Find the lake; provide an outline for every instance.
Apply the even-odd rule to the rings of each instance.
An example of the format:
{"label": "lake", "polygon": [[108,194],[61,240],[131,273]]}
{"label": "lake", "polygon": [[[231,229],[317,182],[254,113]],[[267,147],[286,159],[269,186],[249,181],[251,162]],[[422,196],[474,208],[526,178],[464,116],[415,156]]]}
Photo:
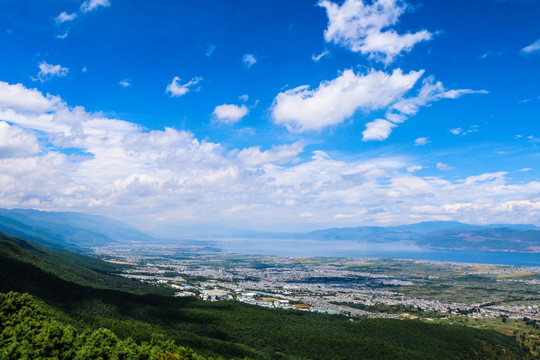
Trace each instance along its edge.
{"label": "lake", "polygon": [[531,266],[540,266],[540,254],[526,253],[469,251],[449,250],[431,250],[420,248],[409,243],[399,242],[377,243],[365,243],[349,241],[295,240],[275,239],[271,240],[265,239],[229,239],[217,241],[214,245],[226,252],[253,255],[268,255],[292,257],[336,257],[359,258],[389,258],[427,260],[451,262]]}

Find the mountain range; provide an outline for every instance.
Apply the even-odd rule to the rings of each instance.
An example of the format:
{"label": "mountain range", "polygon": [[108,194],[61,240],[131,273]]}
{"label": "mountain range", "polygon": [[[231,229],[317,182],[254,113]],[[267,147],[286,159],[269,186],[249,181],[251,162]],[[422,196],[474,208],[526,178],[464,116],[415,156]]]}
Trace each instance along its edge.
{"label": "mountain range", "polygon": [[[535,253],[540,252],[540,228],[534,225],[520,224],[506,224],[474,225],[453,221],[431,221],[412,224],[382,227],[378,226],[367,226],[323,229],[304,233],[288,233],[268,232],[222,227],[206,233],[199,238],[207,240],[227,238],[247,238],[268,241],[275,239],[283,239],[333,241],[354,241],[371,243],[408,242],[423,248],[457,250],[498,251],[526,252]],[[22,237],[53,248],[84,252],[93,247],[119,243],[174,241],[190,237],[179,230],[170,232],[168,239],[146,233],[124,223],[105,217],[73,212],[55,212],[21,209],[0,209],[0,231],[10,235]]]}

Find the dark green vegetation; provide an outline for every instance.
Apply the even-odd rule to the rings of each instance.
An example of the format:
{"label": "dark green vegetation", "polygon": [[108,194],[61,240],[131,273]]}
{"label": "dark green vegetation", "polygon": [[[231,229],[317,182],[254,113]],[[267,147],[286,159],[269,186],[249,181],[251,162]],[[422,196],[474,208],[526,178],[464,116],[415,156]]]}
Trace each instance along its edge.
{"label": "dark green vegetation", "polygon": [[154,336],[151,341],[138,344],[130,338],[122,340],[109,330],[102,328],[94,331],[88,330],[82,330],[55,320],[54,311],[27,294],[22,294],[11,292],[6,294],[0,293],[0,353],[0,357],[7,360],[32,359],[60,359],[158,359],[201,360],[208,359],[194,354],[191,349],[178,346],[160,336]]}
{"label": "dark green vegetation", "polygon": [[[16,305],[2,307],[2,316],[22,316],[23,321],[1,321],[2,340],[0,345],[4,353],[34,347],[33,351],[69,351],[73,358],[82,351],[81,359],[99,359],[97,353],[91,354],[85,349],[107,347],[113,354],[132,351],[131,355],[101,358],[135,359],[166,351],[179,352],[188,351],[171,343],[188,346],[204,356],[222,356],[228,358],[277,359],[526,359],[528,354],[511,338],[492,331],[414,321],[371,319],[351,321],[346,317],[322,315],[293,311],[266,310],[233,302],[206,302],[193,298],[179,298],[147,293],[151,291],[167,292],[163,289],[149,288],[134,281],[109,275],[118,266],[64,252],[53,251],[28,241],[2,235],[0,242],[0,292],[16,291],[29,293],[41,300],[34,300],[24,295],[3,295],[2,300]],[[57,343],[57,348],[47,350],[43,348]]]}

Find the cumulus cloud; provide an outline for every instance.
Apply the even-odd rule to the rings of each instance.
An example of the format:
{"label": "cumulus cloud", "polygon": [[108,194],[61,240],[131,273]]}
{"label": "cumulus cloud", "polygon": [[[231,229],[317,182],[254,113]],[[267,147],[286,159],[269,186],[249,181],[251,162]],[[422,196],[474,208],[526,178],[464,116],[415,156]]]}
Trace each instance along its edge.
{"label": "cumulus cloud", "polygon": [[539,39],[527,46],[522,49],[521,48],[521,53],[526,54],[530,54],[540,52],[540,39]]}
{"label": "cumulus cloud", "polygon": [[499,171],[449,180],[443,171],[437,176],[419,176],[423,164],[418,159],[403,157],[340,158],[339,154],[330,154],[316,149],[306,154],[303,143],[277,145],[264,149],[259,146],[231,150],[222,144],[200,139],[190,132],[171,128],[148,130],[128,121],[106,117],[100,113],[92,113],[79,106],[70,106],[60,98],[15,84],[0,83],[0,207],[17,207],[90,212],[122,218],[138,224],[161,220],[174,223],[209,220],[228,223],[233,226],[273,229],[300,222],[324,226],[356,224],[360,217],[364,223],[404,223],[422,220],[458,220],[468,222],[540,222],[540,182],[513,181],[507,172]]}
{"label": "cumulus cloud", "polygon": [[291,131],[301,132],[311,130],[320,130],[325,127],[339,124],[351,117],[359,110],[367,112],[384,108],[403,96],[403,94],[412,88],[422,74],[422,71],[414,71],[404,74],[400,69],[396,69],[390,74],[380,71],[371,71],[364,75],[355,73],[351,70],[346,70],[334,80],[321,82],[317,88],[312,90],[306,85],[279,93],[274,100],[271,111],[274,123],[284,125]]}
{"label": "cumulus cloud", "polygon": [[58,15],[55,19],[55,21],[57,24],[61,24],[65,22],[72,21],[77,17],[77,14],[75,13],[68,14],[68,13],[64,11]]}
{"label": "cumulus cloud", "polygon": [[215,107],[213,114],[218,122],[229,124],[233,124],[241,120],[245,116],[247,115],[249,111],[247,107],[243,104],[239,106],[234,104],[224,104]]}
{"label": "cumulus cloud", "polygon": [[5,158],[14,158],[30,156],[36,154],[39,150],[39,146],[36,137],[29,132],[15,126],[11,126],[4,121],[0,121],[0,159]]}
{"label": "cumulus cloud", "polygon": [[55,65],[49,64],[44,61],[42,61],[38,66],[40,70],[36,78],[32,80],[37,81],[44,82],[54,77],[63,77],[68,75],[69,69],[60,65]]}
{"label": "cumulus cloud", "polygon": [[404,1],[396,0],[376,0],[370,4],[361,0],[347,0],[340,5],[327,0],[319,0],[318,5],[326,9],[329,22],[324,34],[325,40],[344,47],[354,52],[359,52],[372,58],[388,64],[392,62],[394,58],[403,52],[409,52],[415,44],[432,39],[433,34],[426,30],[421,30],[415,33],[398,34],[392,27],[398,23],[399,18],[409,7]]}
{"label": "cumulus cloud", "polygon": [[257,59],[251,54],[244,54],[242,58],[242,61],[246,67],[250,68],[251,67],[255,64],[257,63]]}
{"label": "cumulus cloud", "polygon": [[169,93],[171,97],[179,97],[184,95],[191,91],[193,86],[197,85],[203,79],[200,77],[195,77],[191,79],[191,80],[184,84],[180,83],[181,79],[177,76],[175,76],[170,84],[169,83],[166,89],[166,93]]}
{"label": "cumulus cloud", "polygon": [[10,84],[6,82],[0,81],[0,109],[6,112],[14,112],[44,114],[60,106],[62,102],[59,97],[50,95],[44,95],[36,89],[31,89],[27,88],[22,84]]}
{"label": "cumulus cloud", "polygon": [[109,7],[110,5],[110,1],[108,0],[86,0],[88,1],[84,1],[81,5],[80,8],[83,13],[86,13],[94,11],[98,8],[101,7]]}

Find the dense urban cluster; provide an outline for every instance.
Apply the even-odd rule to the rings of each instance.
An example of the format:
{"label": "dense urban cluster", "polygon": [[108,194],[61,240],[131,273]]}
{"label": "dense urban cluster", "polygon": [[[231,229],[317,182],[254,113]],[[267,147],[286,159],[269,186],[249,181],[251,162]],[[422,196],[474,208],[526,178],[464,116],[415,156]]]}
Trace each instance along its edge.
{"label": "dense urban cluster", "polygon": [[[420,314],[460,315],[473,318],[484,317],[495,317],[540,319],[539,303],[505,304],[495,302],[490,298],[479,298],[472,302],[444,301],[433,297],[411,296],[402,293],[404,288],[429,284],[438,285],[439,277],[435,275],[397,272],[390,267],[384,272],[378,267],[373,271],[365,271],[373,264],[377,264],[377,260],[357,259],[339,259],[238,256],[195,246],[183,246],[181,251],[170,245],[152,246],[142,246],[138,248],[114,247],[97,248],[93,250],[107,261],[122,261],[132,263],[119,275],[174,288],[177,296],[196,296],[209,301],[229,301],[234,300],[262,307],[384,318],[416,317]],[[464,272],[464,276],[492,275],[497,277],[497,282],[525,282],[529,285],[539,287],[540,267],[492,266],[489,270]],[[464,264],[444,264],[417,260],[418,265],[435,266],[459,266]],[[529,275],[526,280],[520,279],[520,275]],[[380,311],[381,306],[386,306],[385,311]],[[411,309],[416,315],[410,315]]]}

